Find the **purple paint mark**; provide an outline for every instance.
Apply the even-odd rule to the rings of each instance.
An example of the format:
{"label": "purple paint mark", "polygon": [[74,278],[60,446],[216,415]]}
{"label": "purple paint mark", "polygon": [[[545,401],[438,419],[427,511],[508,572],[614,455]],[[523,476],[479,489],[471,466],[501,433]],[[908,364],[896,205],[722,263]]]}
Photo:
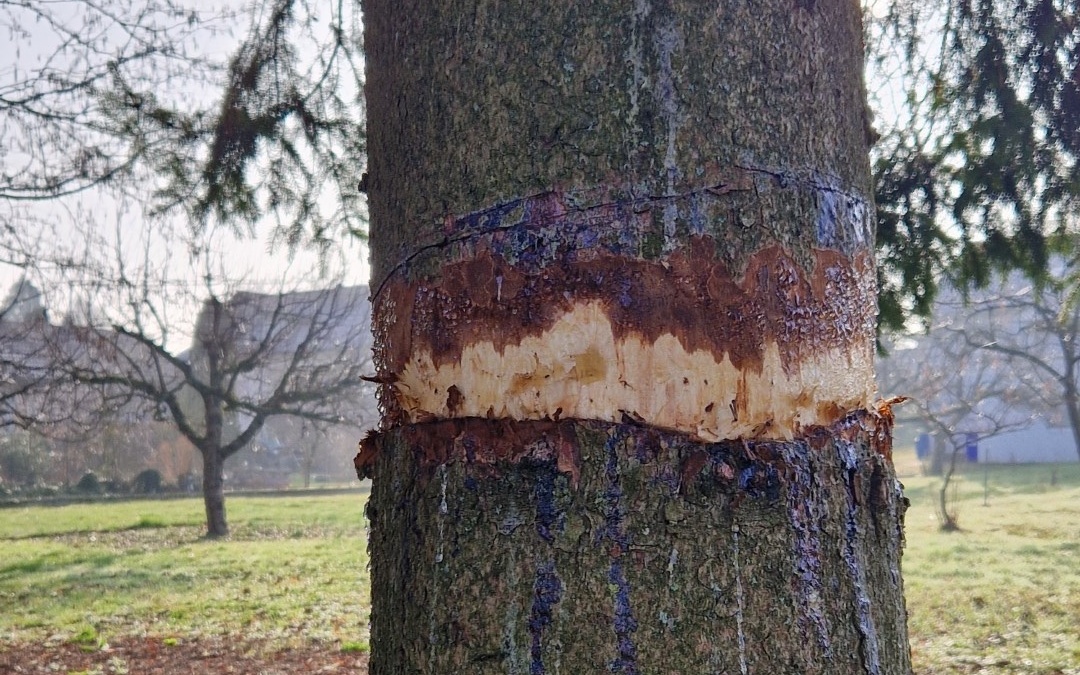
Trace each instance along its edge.
{"label": "purple paint mark", "polygon": [[609,433],[605,446],[607,457],[605,468],[607,486],[604,492],[605,510],[604,526],[597,535],[596,542],[610,544],[611,562],[608,573],[608,581],[614,588],[613,608],[614,612],[613,627],[616,637],[617,656],[607,665],[610,672],[637,675],[636,652],[633,636],[637,629],[630,598],[630,587],[623,570],[621,559],[625,551],[629,549],[630,539],[623,527],[623,510],[618,457],[619,447],[625,442],[628,432],[615,427]]}
{"label": "purple paint mark", "polygon": [[578,241],[579,248],[590,249],[596,247],[599,241],[599,234],[594,230],[585,230],[579,234]]}
{"label": "purple paint mark", "polygon": [[854,445],[841,439],[837,444],[838,459],[845,470],[844,479],[849,495],[847,525],[846,529],[847,539],[844,549],[844,558],[851,576],[856,596],[856,612],[861,638],[864,664],[869,675],[879,675],[881,669],[877,635],[871,609],[871,603],[868,593],[864,566],[860,560],[858,549],[859,532],[858,527],[855,476],[857,472],[857,452]]}
{"label": "purple paint mark", "polygon": [[528,624],[531,637],[531,650],[530,675],[544,675],[546,671],[543,662],[543,647],[542,640],[544,631],[551,624],[554,607],[560,602],[563,589],[562,583],[555,570],[554,560],[549,560],[542,564],[537,570],[534,584],[532,605]]}
{"label": "purple paint mark", "polygon": [[[664,237],[664,253],[682,244],[675,237],[680,224],[692,235],[706,235],[712,227],[721,229],[730,209],[723,182],[676,192],[673,186],[679,177],[677,165],[667,165],[667,182],[663,195],[651,194],[655,186],[604,184],[567,192],[550,191],[518,197],[483,209],[446,218],[439,239],[417,247],[394,266],[391,274],[409,270],[413,261],[424,252],[438,250],[449,244],[467,247],[484,238],[491,252],[528,273],[538,272],[549,265],[572,262],[583,252],[600,250],[615,256],[638,257],[647,241],[652,242],[658,234]],[[822,172],[793,170],[756,165],[749,157],[732,168],[751,173],[757,191],[779,190],[812,196],[817,202],[816,232],[818,244],[851,254],[871,246],[873,223],[869,202],[855,192],[842,190],[840,178]],[[675,91],[662,87],[658,95],[669,129],[669,158],[674,157],[672,140],[680,123]],[[673,49],[677,35],[669,30],[670,35],[660,41],[661,51]]]}
{"label": "purple paint mark", "polygon": [[619,285],[619,303],[624,308],[630,307],[633,301],[630,292],[633,283],[628,279],[623,279]]}
{"label": "purple paint mark", "polygon": [[771,464],[764,464],[752,463],[739,471],[739,488],[751,496],[764,496],[772,501],[780,498],[781,488],[781,481],[777,469]]}

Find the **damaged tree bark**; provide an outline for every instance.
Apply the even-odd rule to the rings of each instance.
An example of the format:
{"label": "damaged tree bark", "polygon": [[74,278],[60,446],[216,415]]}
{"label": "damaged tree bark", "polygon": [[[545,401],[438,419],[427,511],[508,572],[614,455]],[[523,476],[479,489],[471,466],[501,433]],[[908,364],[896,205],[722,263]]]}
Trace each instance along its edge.
{"label": "damaged tree bark", "polygon": [[365,441],[356,468],[376,478],[370,503],[373,589],[372,673],[718,672],[905,673],[910,670],[900,572],[903,501],[891,466],[889,417],[873,408],[874,268],[859,6],[849,1],[737,3],[461,2],[365,2],[375,331],[385,430]]}

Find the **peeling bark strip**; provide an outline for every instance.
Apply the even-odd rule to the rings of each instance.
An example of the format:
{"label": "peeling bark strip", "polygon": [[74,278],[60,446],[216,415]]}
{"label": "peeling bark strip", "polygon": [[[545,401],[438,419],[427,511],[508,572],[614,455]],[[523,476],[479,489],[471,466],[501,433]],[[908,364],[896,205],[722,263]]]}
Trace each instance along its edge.
{"label": "peeling bark strip", "polygon": [[373,584],[382,591],[373,609],[372,641],[385,647],[373,654],[373,673],[551,673],[567,671],[597,673],[908,673],[904,615],[893,607],[901,592],[899,570],[903,501],[888,460],[871,445],[887,419],[862,411],[829,428],[811,430],[808,441],[698,443],[686,436],[635,425],[594,422],[529,422],[454,420],[399,428],[378,437],[377,479],[370,505]]}
{"label": "peeling bark strip", "polygon": [[[550,193],[447,221],[448,240],[437,252],[444,265],[435,273],[424,274],[423,255],[416,255],[382,286],[376,300],[376,330],[384,377],[393,382],[387,402],[395,424],[458,417],[621,420],[623,415],[710,441],[738,437],[794,438],[806,426],[831,424],[851,410],[867,408],[873,397],[874,273],[868,247],[865,202],[832,188],[793,179],[783,182],[770,173],[760,201],[797,207],[800,202],[814,202],[818,246],[790,252],[777,243],[767,244],[736,262],[714,234],[732,185],[753,184],[745,171],[740,179],[682,197],[580,205],[581,197]],[[665,253],[655,244],[670,205],[701,220],[700,233],[683,233],[688,243]]]}

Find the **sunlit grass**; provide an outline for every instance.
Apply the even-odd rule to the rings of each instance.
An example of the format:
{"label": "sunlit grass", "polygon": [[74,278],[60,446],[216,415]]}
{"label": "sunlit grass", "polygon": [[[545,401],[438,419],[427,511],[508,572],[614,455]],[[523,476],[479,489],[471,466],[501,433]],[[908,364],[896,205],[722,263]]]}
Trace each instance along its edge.
{"label": "sunlit grass", "polygon": [[370,604],[365,532],[362,517],[365,495],[353,494],[328,497],[230,498],[228,504],[233,536],[227,541],[204,541],[201,500],[180,500],[0,510],[0,636],[13,640],[73,639],[88,635],[211,635],[232,634],[271,639],[317,639],[353,643],[367,638],[367,618]]}
{"label": "sunlit grass", "polygon": [[904,479],[912,505],[907,514],[907,547],[903,563],[913,657],[916,673],[1080,673],[1080,466],[1061,466],[1056,474],[1057,486],[1051,485],[1051,467],[1034,465],[1018,467],[992,467],[988,476],[983,468],[973,467],[959,479],[955,496],[962,532],[941,533],[933,505],[941,479],[911,477]]}
{"label": "sunlit grass", "polygon": [[[367,650],[370,597],[362,493],[330,496],[230,497],[227,504],[233,535],[229,541],[203,541],[203,505],[196,499],[0,509],[0,640],[69,640],[92,650],[115,635],[153,635],[179,641],[197,635],[242,635],[284,642],[319,639],[336,642],[344,652]],[[963,673],[1027,673],[1080,675],[1080,465],[1059,467],[1054,477],[1049,466],[973,468],[957,480],[956,500],[962,532],[940,533],[933,505],[939,480],[913,475],[914,463],[903,455],[897,458],[912,505],[908,512],[904,569],[914,664],[919,675]]]}

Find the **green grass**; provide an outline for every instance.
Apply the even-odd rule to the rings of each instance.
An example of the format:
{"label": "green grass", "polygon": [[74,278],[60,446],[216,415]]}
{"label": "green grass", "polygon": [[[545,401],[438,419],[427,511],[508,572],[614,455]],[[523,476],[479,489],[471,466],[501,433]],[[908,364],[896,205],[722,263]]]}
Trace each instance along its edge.
{"label": "green grass", "polygon": [[0,517],[0,637],[11,640],[66,639],[90,648],[114,634],[174,636],[235,634],[281,641],[319,639],[351,644],[366,638],[370,601],[363,513],[364,494],[330,496],[232,497],[226,502],[233,536],[227,541],[203,541],[203,506],[199,499],[1,509]]}
{"label": "green grass", "polygon": [[[342,652],[368,651],[369,581],[362,494],[324,496],[230,497],[227,504],[233,535],[229,541],[202,541],[203,507],[199,499],[0,509],[0,640],[69,640],[86,649],[96,649],[114,635],[157,635],[176,642],[197,635],[241,635],[286,643],[317,638],[337,643]],[[902,454],[898,460],[912,505],[908,512],[904,569],[914,663],[919,674],[999,673],[1080,674],[1080,466],[1061,466],[1052,487],[1050,466],[994,467],[984,492],[982,468],[959,474],[955,496],[962,532],[940,533],[933,506],[939,480],[911,475],[912,463]]]}
{"label": "green grass", "polygon": [[1052,487],[1050,466],[974,468],[962,473],[953,496],[962,532],[940,533],[933,505],[941,479],[910,477],[903,479],[912,505],[907,514],[907,546],[903,563],[914,665],[917,673],[1080,673],[1080,465],[1063,465],[1057,471],[1057,485]]}

